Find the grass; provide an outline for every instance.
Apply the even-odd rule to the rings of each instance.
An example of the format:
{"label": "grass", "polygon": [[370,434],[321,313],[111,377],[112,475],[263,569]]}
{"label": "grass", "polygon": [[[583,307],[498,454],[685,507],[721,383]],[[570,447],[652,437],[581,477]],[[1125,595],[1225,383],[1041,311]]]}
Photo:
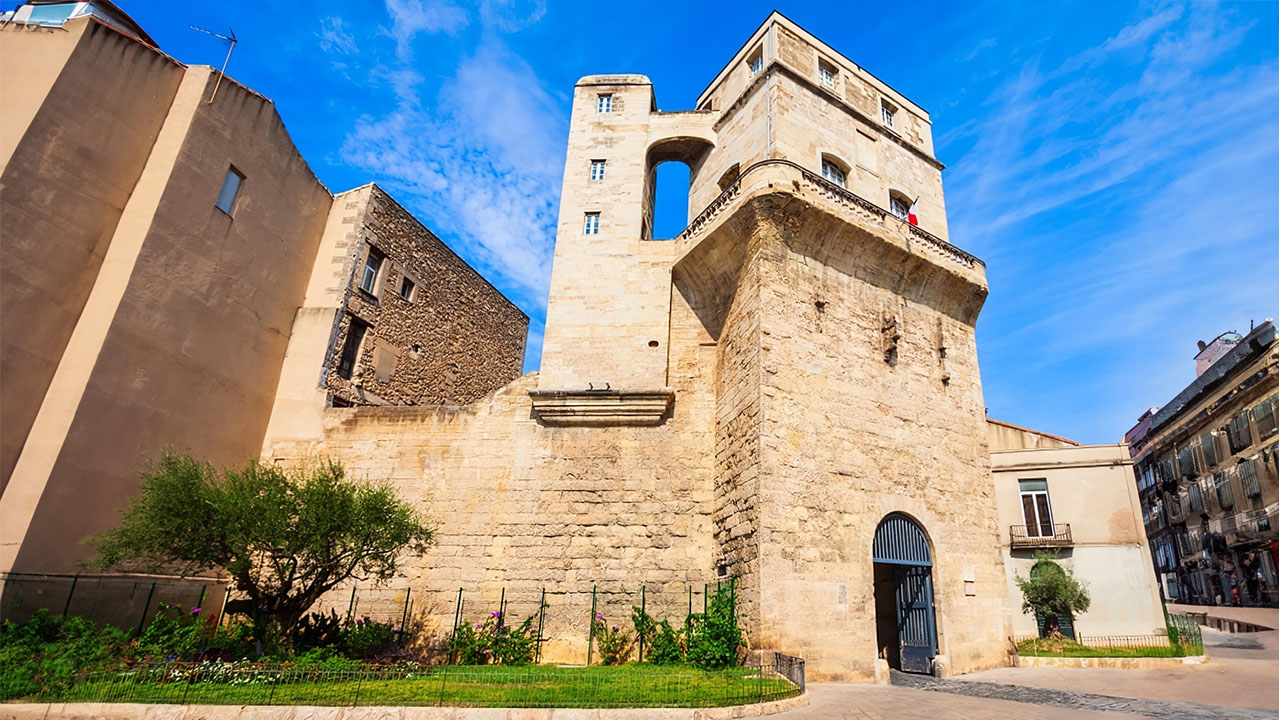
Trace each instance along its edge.
{"label": "grass", "polygon": [[215,681],[175,679],[172,670],[91,674],[56,697],[59,702],[119,702],[175,704],[302,705],[347,706],[360,705],[605,708],[638,707],[714,707],[774,700],[798,694],[798,690],[783,678],[762,676],[756,668],[739,668],[708,672],[692,668],[635,664],[616,667],[563,668],[550,666],[510,667],[476,666],[435,667],[427,671],[313,671],[305,673],[267,670],[232,673]]}
{"label": "grass", "polygon": [[1168,646],[1098,647],[1082,645],[1069,639],[1042,638],[1023,640],[1017,643],[1018,655],[1040,657],[1122,658],[1127,657],[1178,657],[1197,654],[1202,651],[1192,647],[1172,645]]}

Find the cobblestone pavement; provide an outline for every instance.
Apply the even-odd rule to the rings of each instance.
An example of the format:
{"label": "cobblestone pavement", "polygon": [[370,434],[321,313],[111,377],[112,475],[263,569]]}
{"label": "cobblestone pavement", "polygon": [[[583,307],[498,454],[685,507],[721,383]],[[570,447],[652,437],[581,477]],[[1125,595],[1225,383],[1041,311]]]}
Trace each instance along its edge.
{"label": "cobblestone pavement", "polygon": [[1074,710],[1125,714],[1162,720],[1273,720],[1277,717],[1274,711],[1244,708],[1234,708],[1196,703],[1145,698],[1128,698],[1027,686],[933,678],[929,676],[911,675],[894,671],[891,678],[894,686],[927,691],[1023,703]]}
{"label": "cobblestone pavement", "polygon": [[952,718],[971,720],[1111,720],[1138,719],[1138,715],[1100,712],[1049,706],[1040,706],[1006,700],[964,696],[905,687],[847,683],[809,683],[807,690],[810,701],[809,706],[773,716],[782,720],[948,720]]}
{"label": "cobblestone pavement", "polygon": [[1273,629],[1280,628],[1280,611],[1274,608],[1215,606],[1183,605],[1170,603],[1167,607],[1169,611],[1176,613],[1206,613],[1212,616],[1252,623]]}

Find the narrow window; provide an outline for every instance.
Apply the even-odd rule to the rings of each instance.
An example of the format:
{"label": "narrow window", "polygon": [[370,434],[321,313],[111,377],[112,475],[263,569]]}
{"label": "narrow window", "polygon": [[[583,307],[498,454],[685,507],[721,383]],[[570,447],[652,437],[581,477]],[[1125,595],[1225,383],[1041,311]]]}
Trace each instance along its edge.
{"label": "narrow window", "polygon": [[356,364],[364,337],[368,328],[368,324],[358,318],[352,317],[350,321],[348,332],[341,353],[337,372],[340,377],[348,380],[352,378],[354,368]]}
{"label": "narrow window", "polygon": [[1034,480],[1019,480],[1020,495],[1028,537],[1053,537],[1055,533],[1053,525],[1046,480],[1042,479]]}
{"label": "narrow window", "polygon": [[1252,408],[1252,413],[1260,440],[1269,437],[1277,432],[1277,423],[1275,411],[1275,404],[1276,398],[1272,397],[1260,402]]}
{"label": "narrow window", "polygon": [[593,235],[598,234],[600,223],[600,213],[596,212],[585,214],[584,230],[584,234],[589,235]]}
{"label": "narrow window", "polygon": [[836,76],[837,72],[834,66],[824,61],[820,61],[818,69],[820,81],[823,86],[830,89],[834,89]]}
{"label": "narrow window", "polygon": [[1217,453],[1216,440],[1211,432],[1206,432],[1201,435],[1200,442],[1206,470],[1211,470],[1218,463]]}
{"label": "narrow window", "polygon": [[605,175],[605,160],[592,160],[590,170],[590,179],[593,181],[599,181],[604,179]]}
{"label": "narrow window", "polygon": [[1193,447],[1188,444],[1178,449],[1177,453],[1178,457],[1178,465],[1182,477],[1193,478],[1198,475],[1198,469],[1195,462]]}
{"label": "narrow window", "polygon": [[1200,513],[1204,512],[1204,503],[1199,482],[1197,481],[1189,485],[1188,490],[1188,494],[1190,510],[1194,513]]}
{"label": "narrow window", "polygon": [[886,103],[882,103],[882,122],[888,127],[893,127],[894,123],[895,109]]}
{"label": "narrow window", "polygon": [[823,158],[822,165],[822,174],[825,179],[838,185],[843,188],[846,187],[846,174],[844,170],[833,162]]}
{"label": "narrow window", "polygon": [[598,113],[611,113],[613,105],[613,98],[612,94],[599,94],[597,100],[597,109]]}
{"label": "narrow window", "polygon": [[416,284],[411,279],[406,276],[402,276],[399,292],[400,296],[407,301],[412,301],[413,299],[416,288]]}
{"label": "narrow window", "polygon": [[1217,495],[1219,506],[1223,509],[1230,509],[1234,504],[1234,500],[1229,475],[1225,472],[1221,472],[1214,475],[1214,484]]}
{"label": "narrow window", "polygon": [[750,72],[753,77],[757,75],[762,71],[763,63],[762,50],[758,47],[748,59],[748,65]]}
{"label": "narrow window", "polygon": [[910,212],[910,204],[905,198],[897,195],[890,195],[890,211],[896,216],[903,219],[907,219]]}
{"label": "narrow window", "polygon": [[371,246],[367,255],[365,264],[360,284],[360,289],[370,294],[376,295],[375,290],[380,270],[385,259],[385,255],[376,248]]}
{"label": "narrow window", "polygon": [[238,171],[234,167],[230,167],[225,176],[223,184],[216,203],[216,206],[225,213],[230,215],[241,184],[245,176]]}

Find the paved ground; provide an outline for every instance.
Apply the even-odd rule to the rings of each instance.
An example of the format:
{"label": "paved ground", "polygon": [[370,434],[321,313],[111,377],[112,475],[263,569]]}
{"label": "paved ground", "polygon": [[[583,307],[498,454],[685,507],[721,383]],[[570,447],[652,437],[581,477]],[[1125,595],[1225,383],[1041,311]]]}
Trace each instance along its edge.
{"label": "paved ground", "polygon": [[1205,630],[1205,639],[1210,661],[1202,665],[1159,670],[1121,670],[1058,668],[1002,668],[944,680],[894,672],[894,686],[813,682],[809,687],[811,706],[779,715],[787,720],[903,719],[940,720],[950,718],[1016,720],[1056,720],[1060,718],[1155,718],[1159,720],[1257,720],[1277,717],[1280,664],[1277,660],[1278,632],[1231,634]]}
{"label": "paved ground", "polygon": [[1275,608],[1229,607],[1168,604],[1168,611],[1176,613],[1206,613],[1212,616],[1251,623],[1274,629],[1280,629],[1280,612]]}

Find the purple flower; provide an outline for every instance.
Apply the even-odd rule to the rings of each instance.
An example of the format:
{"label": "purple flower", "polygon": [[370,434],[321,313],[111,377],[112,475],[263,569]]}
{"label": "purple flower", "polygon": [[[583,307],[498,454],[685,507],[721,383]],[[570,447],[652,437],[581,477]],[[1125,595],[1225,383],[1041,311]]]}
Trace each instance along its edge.
{"label": "purple flower", "polygon": [[495,611],[491,614],[493,618],[500,618],[503,614],[499,611]]}
{"label": "purple flower", "polygon": [[478,623],[474,624],[474,629],[478,629],[477,630],[482,628],[482,625]]}
{"label": "purple flower", "polygon": [[597,621],[604,622],[604,618],[603,616],[598,614],[596,617]]}
{"label": "purple flower", "polygon": [[198,607],[193,607],[190,612],[194,615],[199,614],[202,610],[202,608]]}

